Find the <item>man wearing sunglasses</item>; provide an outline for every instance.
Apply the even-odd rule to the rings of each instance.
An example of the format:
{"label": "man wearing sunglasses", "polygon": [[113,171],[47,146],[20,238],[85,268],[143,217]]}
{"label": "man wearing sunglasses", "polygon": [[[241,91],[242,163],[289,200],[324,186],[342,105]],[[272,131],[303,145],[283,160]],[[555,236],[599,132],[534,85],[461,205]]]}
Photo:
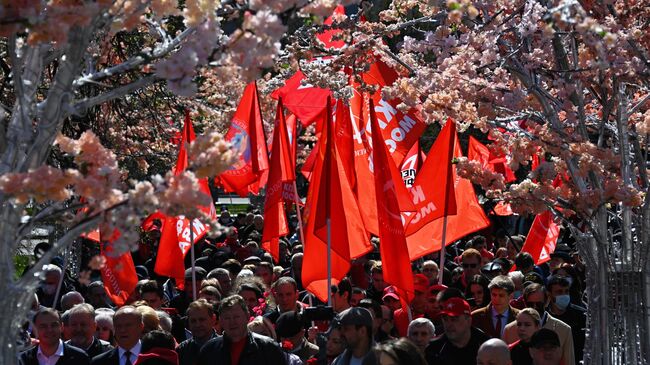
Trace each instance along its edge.
{"label": "man wearing sunglasses", "polygon": [[481,275],[481,255],[479,251],[475,249],[471,248],[464,251],[461,257],[463,272],[459,280],[452,285],[463,292],[467,291],[466,290],[467,284],[471,278],[475,275]]}

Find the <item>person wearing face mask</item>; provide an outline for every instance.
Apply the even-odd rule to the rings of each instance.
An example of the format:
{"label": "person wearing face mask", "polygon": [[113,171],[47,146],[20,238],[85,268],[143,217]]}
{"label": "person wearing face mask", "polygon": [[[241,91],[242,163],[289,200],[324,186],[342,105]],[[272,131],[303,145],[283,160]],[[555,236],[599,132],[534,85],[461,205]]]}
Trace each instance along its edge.
{"label": "person wearing face mask", "polygon": [[570,283],[567,278],[555,275],[549,277],[547,281],[546,287],[550,297],[550,303],[548,310],[554,317],[564,322],[571,327],[575,351],[575,363],[578,364],[582,359],[585,340],[586,316],[586,309],[570,303]]}
{"label": "person wearing face mask", "polygon": [[55,305],[57,310],[61,310],[61,296],[67,292],[64,283],[61,283],[62,286],[58,298],[55,298],[59,283],[62,278],[63,272],[61,268],[53,264],[48,264],[43,267],[43,272],[44,278],[39,287],[36,291],[40,304],[45,307],[52,307]]}
{"label": "person wearing face mask", "polygon": [[[526,286],[524,290],[523,296],[526,307],[534,309],[540,314],[540,318],[541,328],[545,328],[553,331],[557,334],[560,341],[560,349],[562,354],[561,358],[564,365],[574,365],[575,361],[573,335],[570,327],[565,323],[555,318],[545,310],[548,304],[548,296],[544,286],[536,283],[533,283]],[[508,344],[512,344],[521,339],[521,335],[515,322],[507,325],[504,331],[504,339]]]}

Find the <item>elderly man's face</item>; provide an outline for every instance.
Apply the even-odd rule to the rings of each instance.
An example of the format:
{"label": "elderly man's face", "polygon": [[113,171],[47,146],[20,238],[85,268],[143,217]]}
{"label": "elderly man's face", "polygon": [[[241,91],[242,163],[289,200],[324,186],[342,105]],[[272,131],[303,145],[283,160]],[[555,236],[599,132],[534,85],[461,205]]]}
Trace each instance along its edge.
{"label": "elderly man's face", "polygon": [[408,337],[415,345],[423,351],[424,351],[435,334],[431,330],[425,326],[416,326],[409,332]]}

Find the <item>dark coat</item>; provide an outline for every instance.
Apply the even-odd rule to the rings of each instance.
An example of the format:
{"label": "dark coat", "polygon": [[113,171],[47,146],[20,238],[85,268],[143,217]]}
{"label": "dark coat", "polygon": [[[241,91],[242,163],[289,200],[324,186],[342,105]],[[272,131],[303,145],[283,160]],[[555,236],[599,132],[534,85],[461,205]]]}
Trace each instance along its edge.
{"label": "dark coat", "polygon": [[[255,365],[259,364],[272,365],[286,365],[285,357],[282,350],[277,343],[270,338],[249,332],[239,361],[239,365]],[[198,357],[197,365],[231,364],[230,349],[231,343],[227,336],[221,336],[213,339],[209,341],[202,347]]]}
{"label": "dark coat", "polygon": [[[497,333],[492,321],[492,312],[491,314],[492,307],[489,303],[488,306],[475,310],[472,314],[472,326],[480,329],[491,338],[501,338],[501,334]],[[508,317],[503,326],[516,320],[516,317],[519,312],[519,310],[509,306],[509,312]]]}
{"label": "dark coat", "polygon": [[119,356],[118,347],[99,355],[94,357],[91,362],[91,365],[119,365]]}
{"label": "dark coat", "polygon": [[[64,343],[63,346],[63,356],[60,357],[56,363],[56,365],[90,365],[90,359],[86,353],[82,350]],[[38,345],[22,352],[19,356],[19,365],[39,365],[37,354],[38,350]]]}
{"label": "dark coat", "polygon": [[[101,340],[97,338],[93,338],[93,341],[90,347],[86,349],[83,349],[91,360],[96,356],[97,356],[113,349],[113,346],[109,342]],[[70,341],[66,341],[66,344],[73,346]]]}
{"label": "dark coat", "polygon": [[[191,338],[182,342],[177,346],[176,351],[179,357],[179,365],[194,365],[199,354],[200,350],[204,344],[197,342],[195,338]],[[218,336],[214,330],[210,339],[217,337]],[[209,340],[205,342],[206,344]]]}

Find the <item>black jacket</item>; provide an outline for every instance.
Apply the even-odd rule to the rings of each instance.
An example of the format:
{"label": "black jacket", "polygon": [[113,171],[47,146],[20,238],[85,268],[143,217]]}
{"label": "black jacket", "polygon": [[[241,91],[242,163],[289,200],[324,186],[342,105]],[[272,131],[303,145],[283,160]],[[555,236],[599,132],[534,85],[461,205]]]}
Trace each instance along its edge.
{"label": "black jacket", "polygon": [[[63,355],[57,361],[56,365],[90,365],[90,360],[87,354],[82,350],[64,343],[63,346]],[[39,365],[37,354],[38,350],[38,346],[35,346],[19,354],[19,358],[18,365]]]}
{"label": "black jacket", "polygon": [[[197,342],[195,338],[191,338],[182,342],[177,346],[176,351],[179,357],[179,365],[193,365],[195,364],[201,348],[205,343],[209,342],[209,340],[204,343]],[[214,330],[210,339],[217,337],[218,336]]]}
{"label": "black jacket", "polygon": [[93,357],[91,364],[94,365],[119,365],[119,356],[118,347],[97,356]]}
{"label": "black jacket", "polygon": [[[114,348],[109,342],[105,341],[95,338],[93,338],[93,341],[89,348],[83,349],[91,360],[96,356],[111,350]],[[73,346],[70,341],[66,341],[66,344]]]}
{"label": "black jacket", "polygon": [[[270,338],[249,332],[247,337],[247,341],[241,354],[239,365],[256,365],[260,364],[269,365],[286,365],[285,357],[279,345]],[[212,339],[202,347],[198,357],[197,365],[231,364],[230,351],[231,341],[225,336]]]}
{"label": "black jacket", "polygon": [[475,365],[478,351],[481,344],[491,338],[476,327],[472,327],[470,341],[464,348],[456,348],[447,338],[445,334],[431,341],[425,350],[425,356],[426,360],[429,365]]}

